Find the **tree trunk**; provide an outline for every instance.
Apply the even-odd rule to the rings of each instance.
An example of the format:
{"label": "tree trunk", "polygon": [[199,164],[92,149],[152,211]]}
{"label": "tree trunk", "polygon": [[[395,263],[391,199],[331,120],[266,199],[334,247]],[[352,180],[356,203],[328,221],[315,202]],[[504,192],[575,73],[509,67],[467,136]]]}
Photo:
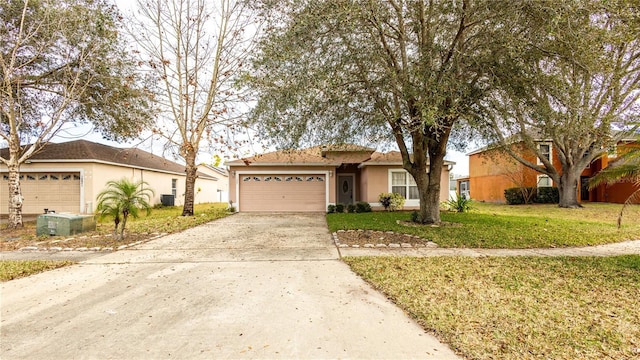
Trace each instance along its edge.
{"label": "tree trunk", "polygon": [[196,155],[194,151],[187,150],[185,155],[186,167],[186,176],[185,193],[185,197],[183,209],[182,216],[193,216],[194,214],[195,183],[197,176],[197,168],[195,164],[196,159]]}
{"label": "tree trunk", "polygon": [[440,184],[442,169],[444,162],[444,153],[440,156],[434,157],[430,157],[429,162],[428,185],[427,192],[424,194],[425,200],[422,200],[422,194],[421,197],[421,214],[422,222],[428,224],[436,224],[441,222],[440,215]]}
{"label": "tree trunk", "polygon": [[[9,219],[8,224],[9,228],[14,228],[23,227],[22,208],[24,197],[22,196],[19,178],[20,168],[18,163],[10,162],[8,166],[9,186]],[[13,160],[12,156],[9,160]]]}
{"label": "tree trunk", "polygon": [[577,195],[578,177],[571,169],[563,169],[563,173],[560,177],[560,181],[558,185],[559,197],[559,207],[564,208],[575,208],[582,207],[578,201]]}

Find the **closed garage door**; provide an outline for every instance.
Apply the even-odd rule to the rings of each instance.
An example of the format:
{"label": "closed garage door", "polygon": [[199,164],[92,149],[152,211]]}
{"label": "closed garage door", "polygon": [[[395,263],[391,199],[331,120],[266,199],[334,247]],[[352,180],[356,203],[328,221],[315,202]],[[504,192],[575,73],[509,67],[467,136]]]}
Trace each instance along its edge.
{"label": "closed garage door", "polygon": [[[22,212],[25,214],[42,214],[45,208],[59,212],[67,212],[78,213],[80,209],[80,174],[69,172],[61,173],[43,172],[41,173],[22,173],[20,176],[20,182],[24,199]],[[1,189],[0,204],[2,204],[2,213],[8,213],[8,176],[5,172],[0,183]]]}
{"label": "closed garage door", "polygon": [[240,176],[239,193],[240,211],[275,211],[279,212],[290,211],[325,211],[326,203],[326,179],[324,174],[304,175],[280,175],[276,174],[270,175],[254,175],[246,174]]}

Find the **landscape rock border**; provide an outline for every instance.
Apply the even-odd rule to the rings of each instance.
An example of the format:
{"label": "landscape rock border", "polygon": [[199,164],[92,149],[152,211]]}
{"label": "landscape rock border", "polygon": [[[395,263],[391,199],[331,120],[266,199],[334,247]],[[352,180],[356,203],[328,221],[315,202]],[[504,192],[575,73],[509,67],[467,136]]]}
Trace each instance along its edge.
{"label": "landscape rock border", "polygon": [[[64,252],[69,251],[92,252],[99,252],[101,251],[106,252],[122,250],[128,248],[139,245],[146,242],[157,239],[164,236],[169,233],[155,233],[151,237],[115,247],[75,247],[77,248],[70,247],[52,246],[44,247],[32,246],[28,246],[18,249],[17,251],[27,252],[28,251],[57,252],[62,251]],[[70,237],[59,242],[63,242],[76,239],[74,237]]]}
{"label": "landscape rock border", "polygon": [[[349,247],[354,248],[388,248],[392,249],[401,248],[429,248],[433,249],[438,248],[437,244],[431,241],[426,241],[422,238],[418,236],[392,232],[394,231],[388,231],[368,230],[358,229],[356,230],[338,230],[337,232],[333,232],[332,235],[335,245],[340,248],[345,248]],[[405,237],[407,242],[375,242],[367,243],[362,245],[358,244],[349,244],[340,242],[339,233],[348,233],[350,232],[363,233],[367,232],[368,233],[387,234],[397,238],[398,237]],[[422,241],[415,241],[419,239]]]}

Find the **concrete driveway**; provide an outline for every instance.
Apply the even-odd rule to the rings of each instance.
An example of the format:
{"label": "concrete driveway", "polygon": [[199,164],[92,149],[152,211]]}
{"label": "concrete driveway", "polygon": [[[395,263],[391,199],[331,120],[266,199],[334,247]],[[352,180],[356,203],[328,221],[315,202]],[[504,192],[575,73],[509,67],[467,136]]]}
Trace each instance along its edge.
{"label": "concrete driveway", "polygon": [[167,236],[132,249],[90,259],[77,265],[3,283],[1,287],[0,359],[136,359],[291,358],[348,358],[439,359],[456,358],[454,353],[425,332],[401,311],[350,271],[339,259],[322,214],[237,214],[178,234]]}

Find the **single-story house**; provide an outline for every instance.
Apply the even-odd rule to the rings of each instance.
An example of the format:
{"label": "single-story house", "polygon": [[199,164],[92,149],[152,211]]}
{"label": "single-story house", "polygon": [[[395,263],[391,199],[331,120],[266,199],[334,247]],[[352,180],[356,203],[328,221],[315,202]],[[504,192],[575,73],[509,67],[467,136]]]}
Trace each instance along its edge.
{"label": "single-story house", "polygon": [[[227,170],[223,168],[213,166],[208,164],[203,163],[198,166],[198,171],[204,174],[217,178],[216,185],[216,194],[206,194],[208,200],[211,199],[211,201],[206,202],[222,202],[227,203],[229,200],[229,175]],[[196,198],[199,196],[197,193]]]}
{"label": "single-story house", "polygon": [[[402,166],[401,154],[397,151],[382,153],[367,147],[348,144],[340,145],[319,146],[298,150],[285,150],[267,153],[228,162],[230,177],[230,199],[238,211],[326,211],[328,205],[337,203],[350,204],[361,201],[368,202],[373,208],[382,209],[378,199],[380,193],[400,193],[406,198],[405,209],[419,208],[418,190],[413,178]],[[446,201],[449,195],[449,172],[454,162],[444,161],[440,183],[440,199]]]}
{"label": "single-story house", "polygon": [[[84,213],[94,213],[97,202],[97,196],[105,187],[107,182],[125,177],[135,181],[144,180],[155,193],[152,204],[160,203],[162,199],[169,201],[173,195],[174,205],[183,205],[186,174],[184,166],[164,158],[136,148],[119,148],[83,140],[77,140],[63,143],[49,143],[38,153],[21,165],[20,174],[20,183],[24,198],[23,214],[38,214],[43,212],[45,208],[59,212]],[[217,183],[222,176],[215,176],[199,171],[195,189],[201,189],[195,198],[195,203],[212,202],[218,201]],[[0,215],[8,215],[8,168],[0,163]],[[0,156],[8,158],[8,149],[0,149]]]}

